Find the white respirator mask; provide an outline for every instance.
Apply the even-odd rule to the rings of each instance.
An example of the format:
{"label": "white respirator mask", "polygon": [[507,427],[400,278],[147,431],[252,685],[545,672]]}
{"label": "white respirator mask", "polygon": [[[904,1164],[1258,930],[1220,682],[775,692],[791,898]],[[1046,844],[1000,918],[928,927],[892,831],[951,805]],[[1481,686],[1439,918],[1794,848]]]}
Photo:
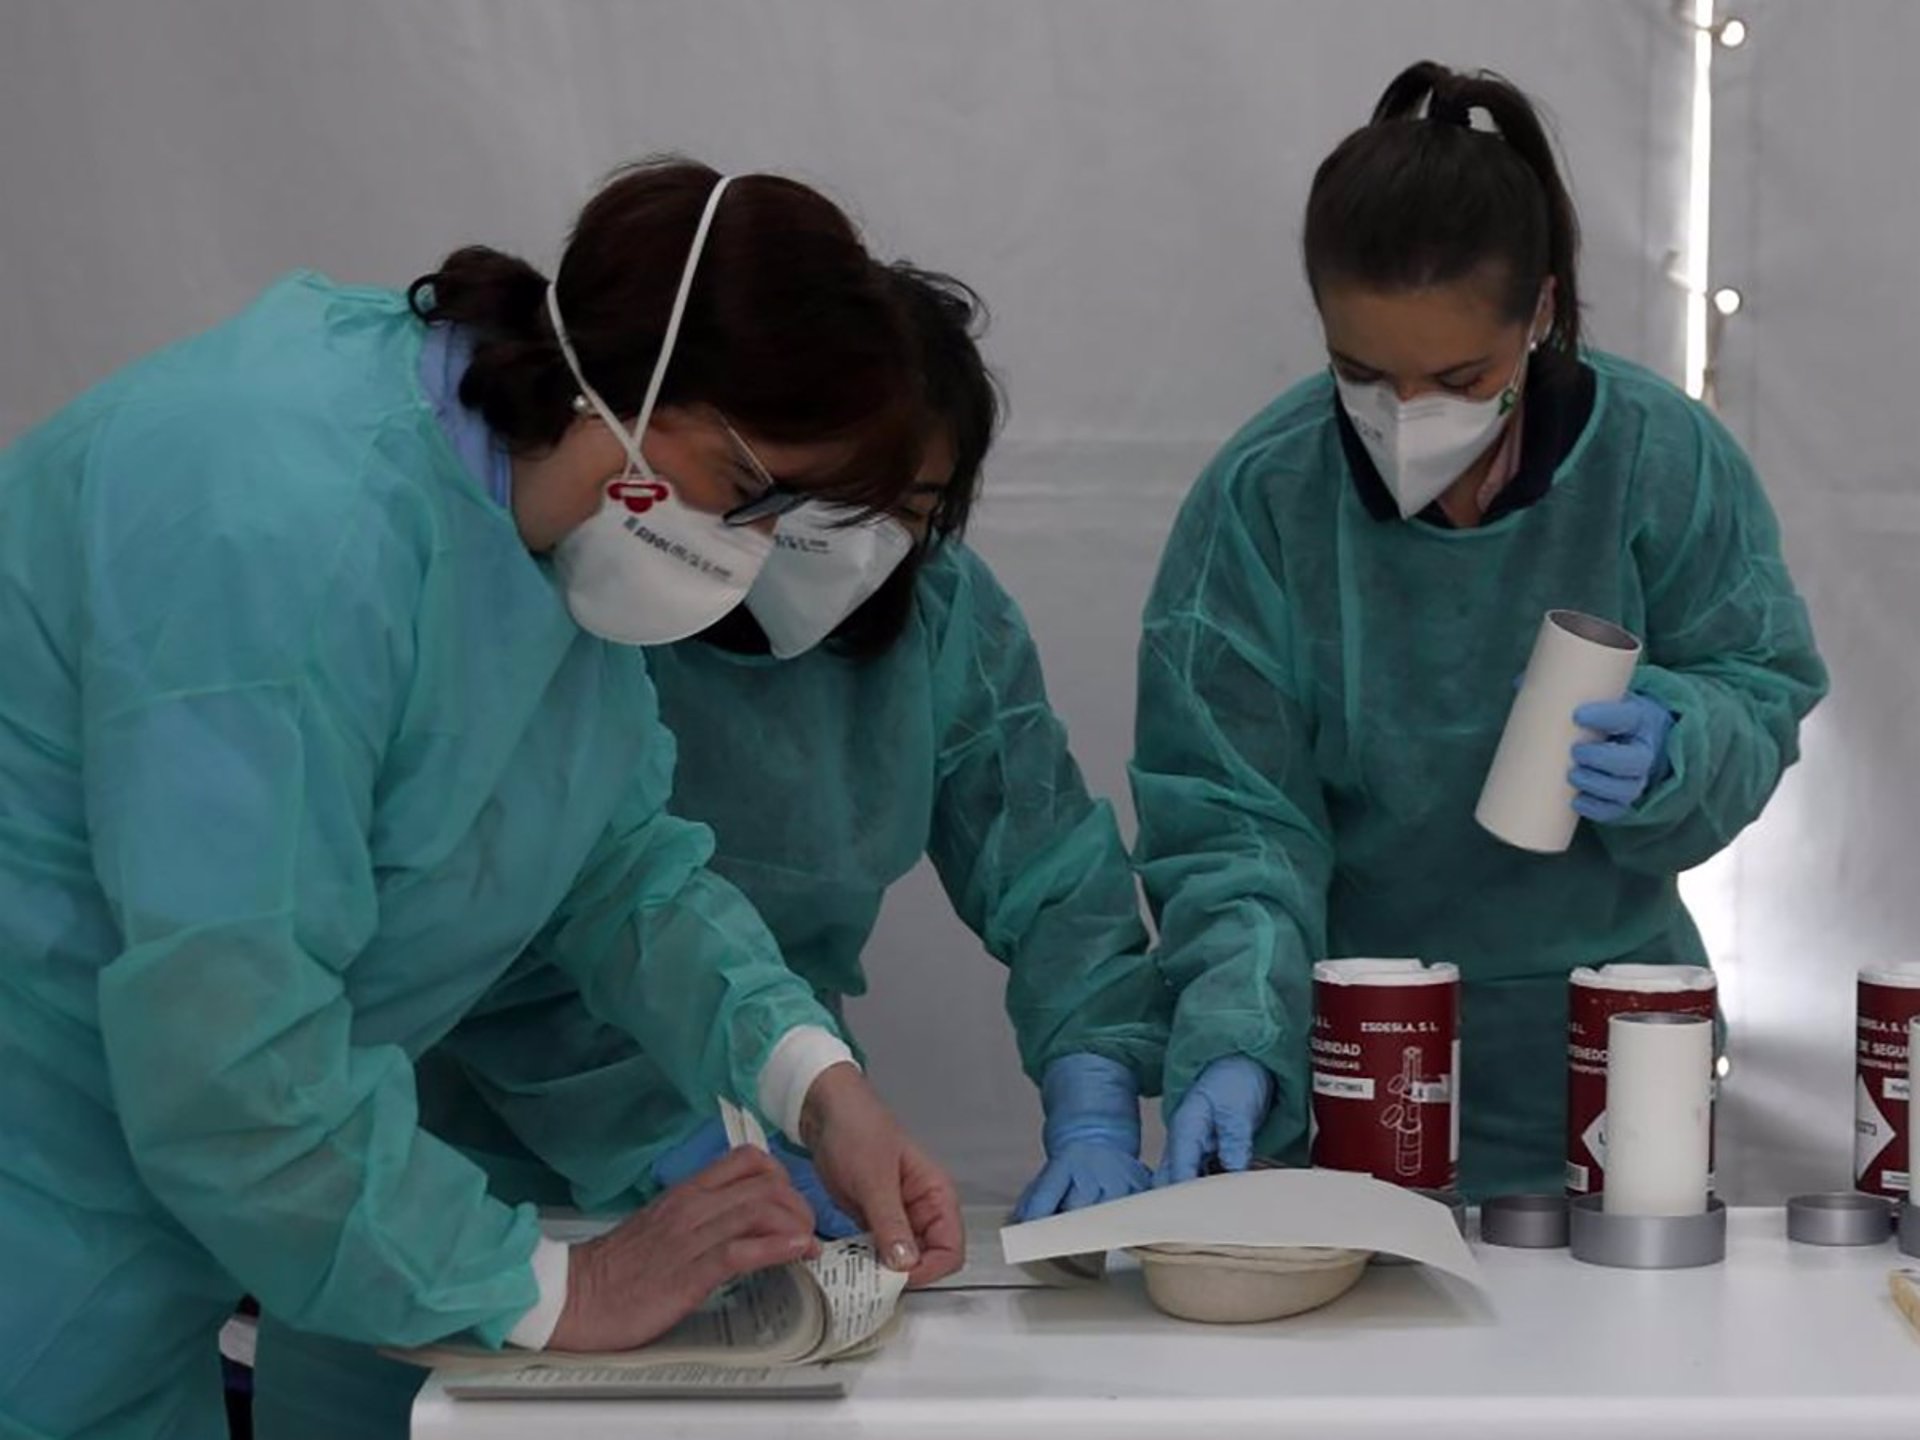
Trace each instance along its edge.
{"label": "white respirator mask", "polygon": [[789,659],[815,647],[883,585],[914,548],[913,536],[901,522],[888,515],[864,517],[843,507],[808,505],[782,516],[776,529],[773,552],[746,596],[746,606],[762,629],[776,658]]}
{"label": "white respirator mask", "polygon": [[1401,401],[1390,382],[1357,383],[1334,374],[1340,401],[1364,447],[1394,499],[1402,519],[1418,515],[1443,494],[1493,443],[1519,400],[1528,359],[1539,342],[1531,339],[1512,377],[1497,395],[1482,401],[1446,394],[1431,394]]}

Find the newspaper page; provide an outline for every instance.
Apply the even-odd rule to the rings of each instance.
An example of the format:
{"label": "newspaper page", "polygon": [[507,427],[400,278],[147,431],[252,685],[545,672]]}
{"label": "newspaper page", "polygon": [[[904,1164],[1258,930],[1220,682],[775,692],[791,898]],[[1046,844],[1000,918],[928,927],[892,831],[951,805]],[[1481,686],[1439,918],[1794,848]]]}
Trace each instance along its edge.
{"label": "newspaper page", "polygon": [[801,1263],[821,1292],[826,1312],[825,1332],[814,1358],[850,1357],[879,1347],[896,1315],[907,1280],[906,1274],[886,1268],[878,1259],[870,1237],[862,1236],[826,1244],[819,1258]]}

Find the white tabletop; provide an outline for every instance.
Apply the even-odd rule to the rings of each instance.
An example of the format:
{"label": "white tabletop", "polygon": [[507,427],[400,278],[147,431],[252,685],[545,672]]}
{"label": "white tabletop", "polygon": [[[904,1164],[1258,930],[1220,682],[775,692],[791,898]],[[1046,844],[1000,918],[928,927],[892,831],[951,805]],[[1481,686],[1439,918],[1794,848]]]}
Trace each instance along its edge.
{"label": "white tabletop", "polygon": [[1827,1250],[1787,1243],[1779,1210],[1732,1212],[1726,1263],[1697,1271],[1655,1273],[1608,1270],[1575,1263],[1565,1252],[1522,1252],[1477,1245],[1491,1297],[1418,1267],[1373,1268],[1357,1289],[1325,1311],[1263,1326],[1214,1328],[1174,1321],[1149,1306],[1137,1271],[1123,1266],[1099,1289],[946,1291],[911,1295],[906,1322],[883,1353],[849,1367],[850,1395],[839,1401],[677,1402],[455,1402],[430,1382],[413,1412],[418,1437],[696,1437],[700,1440],[873,1436],[902,1440],[1165,1440],[1169,1437],[1391,1437],[1395,1440],[1560,1440],[1727,1436],[1750,1440],[1920,1436],[1920,1346],[1886,1293],[1887,1273],[1904,1261],[1891,1243],[1865,1250]]}

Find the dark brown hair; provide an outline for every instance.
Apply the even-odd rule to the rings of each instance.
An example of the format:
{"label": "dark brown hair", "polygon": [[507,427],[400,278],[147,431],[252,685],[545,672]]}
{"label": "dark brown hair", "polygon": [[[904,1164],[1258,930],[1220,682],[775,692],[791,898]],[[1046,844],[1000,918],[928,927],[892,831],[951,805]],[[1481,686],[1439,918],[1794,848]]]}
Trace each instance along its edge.
{"label": "dark brown hair", "polygon": [[985,458],[997,434],[1006,406],[997,380],[985,363],[976,341],[987,322],[986,305],[971,287],[949,275],[900,262],[887,268],[891,291],[906,320],[917,354],[923,439],[945,438],[952,450],[952,472],[932,513],[927,536],[876,592],[836,629],[830,641],[841,652],[867,658],[884,652],[900,638],[911,614],[918,572],[933,547],[963,535],[979,490]]}
{"label": "dark brown hair", "polygon": [[[889,508],[911,483],[917,441],[914,348],[880,271],[841,209],[805,185],[775,176],[749,175],[733,180],[716,210],[659,398],[660,405],[710,404],[747,432],[780,443],[850,442],[850,457],[831,473],[802,483],[834,500],[877,510]],[[695,231],[719,173],[677,156],[642,161],[617,173],[582,209],[557,271],[556,297],[583,371],[616,414],[638,414]],[[477,245],[458,250],[409,288],[410,305],[424,321],[462,326],[474,336],[473,358],[460,387],[461,402],[480,413],[501,443],[519,454],[556,444],[573,421],[576,390],[545,311],[546,278],[518,257]]]}
{"label": "dark brown hair", "polygon": [[[1372,123],[1348,136],[1317,169],[1307,204],[1303,248],[1308,280],[1317,295],[1330,280],[1395,291],[1458,282],[1491,265],[1500,273],[1502,314],[1515,323],[1532,317],[1546,277],[1556,280],[1553,324],[1543,348],[1570,358],[1578,352],[1581,325],[1577,281],[1578,223],[1572,200],[1561,178],[1547,133],[1526,95],[1493,73],[1460,74],[1429,60],[1408,67],[1390,83],[1373,112]],[[1471,127],[1475,109],[1485,112],[1496,134]]]}

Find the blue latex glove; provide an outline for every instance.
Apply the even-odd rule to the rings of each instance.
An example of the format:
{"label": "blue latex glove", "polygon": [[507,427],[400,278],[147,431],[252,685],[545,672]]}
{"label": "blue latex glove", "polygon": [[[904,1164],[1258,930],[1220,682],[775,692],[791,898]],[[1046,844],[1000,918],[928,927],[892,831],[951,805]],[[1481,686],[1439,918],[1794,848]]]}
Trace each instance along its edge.
{"label": "blue latex glove", "polygon": [[[783,1165],[792,1184],[813,1210],[816,1233],[826,1239],[841,1239],[861,1233],[862,1227],[838,1207],[827,1191],[810,1160],[776,1135],[769,1141],[770,1152]],[[663,1188],[681,1184],[723,1157],[730,1150],[721,1122],[716,1117],[654,1160],[653,1178]]]}
{"label": "blue latex glove", "polygon": [[1197,1178],[1209,1156],[1217,1156],[1221,1169],[1235,1171],[1246,1170],[1253,1160],[1252,1143],[1273,1102],[1275,1079],[1265,1067],[1245,1056],[1230,1056],[1211,1062],[1201,1073],[1170,1119],[1165,1154],[1152,1182],[1157,1187]]}
{"label": "blue latex glove", "polygon": [[1051,1062],[1043,1076],[1042,1095],[1046,1118],[1043,1137],[1048,1163],[1022,1194],[1012,1216],[1017,1223],[1124,1197],[1148,1189],[1152,1179],[1139,1158],[1141,1134],[1137,1086],[1132,1072],[1123,1064],[1102,1056],[1076,1053]]}
{"label": "blue latex glove", "polygon": [[1651,786],[1658,784],[1672,772],[1666,743],[1676,718],[1666,707],[1643,695],[1634,692],[1620,701],[1583,705],[1574,714],[1574,723],[1605,736],[1600,741],[1577,743],[1570,752],[1574,766],[1568,778],[1577,791],[1572,808],[1582,816],[1597,823],[1613,823],[1623,819]]}

